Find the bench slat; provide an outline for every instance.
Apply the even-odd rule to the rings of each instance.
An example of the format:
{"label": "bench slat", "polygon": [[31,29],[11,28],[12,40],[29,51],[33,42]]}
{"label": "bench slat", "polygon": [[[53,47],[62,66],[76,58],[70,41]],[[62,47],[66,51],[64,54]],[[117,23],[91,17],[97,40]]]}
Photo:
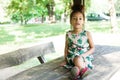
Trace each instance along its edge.
{"label": "bench slat", "polygon": [[41,74],[39,75],[39,79],[37,79],[34,80],[39,80],[40,79],[43,80],[53,80],[59,77],[61,77],[61,76],[66,74],[69,70],[66,69],[62,67],[58,67],[60,68],[57,68],[54,70],[47,73]]}
{"label": "bench slat", "polygon": [[[68,76],[69,76],[71,75],[67,75],[70,73],[67,74],[67,70],[62,67],[59,67],[59,65],[61,62],[62,60],[63,62],[63,58],[59,58],[59,59],[51,61],[51,62],[44,64],[40,66],[40,65],[36,67],[34,67],[30,69],[29,70],[18,74],[8,79],[9,80],[69,80]],[[117,64],[120,64],[120,60],[119,59],[120,55],[119,54],[120,52],[115,52],[117,53],[113,53],[104,55],[98,55],[94,57],[96,57],[95,61],[92,62],[95,64],[95,68],[92,73],[93,74],[91,74],[87,77],[82,80],[90,80],[88,79],[97,80],[95,79],[100,80],[109,80],[109,78],[116,70],[120,68],[120,66]],[[108,60],[110,56],[114,56],[115,58],[113,60],[109,60],[108,62]]]}
{"label": "bench slat", "polygon": [[[22,63],[30,59],[35,57],[39,57],[39,59],[41,55],[43,57],[40,59],[43,59],[44,55],[46,54],[55,52],[55,50],[52,42],[47,42],[49,43],[45,43],[38,45],[32,47],[19,49],[15,51],[0,55],[0,69],[8,67],[17,65]],[[43,60],[44,61],[41,60],[38,60],[42,63],[45,61]]]}
{"label": "bench slat", "polygon": [[[60,64],[64,59],[63,57],[61,57],[53,61],[51,61],[51,62],[47,63],[44,64],[44,65],[39,65],[39,66],[37,66],[24,71],[22,73],[18,73],[17,75],[10,77],[8,80],[40,80],[39,78],[40,78],[40,76],[42,77],[43,75],[42,74],[46,74],[56,69],[59,67],[60,67],[59,65],[60,65]],[[63,72],[65,72],[63,71]],[[42,78],[41,79],[42,80]],[[41,75],[42,75],[42,76]]]}

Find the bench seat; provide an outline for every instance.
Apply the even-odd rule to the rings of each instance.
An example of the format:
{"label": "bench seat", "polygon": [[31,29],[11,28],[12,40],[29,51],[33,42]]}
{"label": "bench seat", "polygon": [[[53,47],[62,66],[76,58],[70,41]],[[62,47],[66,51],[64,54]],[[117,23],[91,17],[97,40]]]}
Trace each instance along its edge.
{"label": "bench seat", "polygon": [[[95,65],[93,70],[91,74],[82,80],[97,80],[108,80],[119,70],[120,66],[120,47],[114,46],[98,45],[94,46],[96,47],[94,55],[95,60],[94,58],[93,64]],[[6,79],[9,80],[70,80],[70,78],[69,78],[71,75],[69,70],[65,68],[60,66],[60,63],[64,60],[63,57],[59,57],[61,58],[58,58],[49,62],[44,63],[44,61],[43,58],[41,58],[40,63],[42,59],[43,65],[41,64],[37,66],[33,67],[19,73],[12,76]],[[0,55],[0,68],[4,68],[13,66],[21,64],[25,61],[34,57],[38,58],[39,59],[38,57],[40,57],[48,53],[49,52],[54,52],[54,48],[52,43],[50,42],[51,43],[43,44],[41,45],[28,48],[26,48],[11,52],[11,54],[8,54]],[[11,65],[12,61],[13,61],[14,64]],[[14,63],[14,61],[15,61],[17,62]],[[9,61],[10,59],[11,61]]]}
{"label": "bench seat", "polygon": [[[95,55],[94,53],[95,60],[93,62],[94,66],[95,65],[94,69],[93,69],[91,74],[82,80],[97,80],[95,79],[100,80],[108,80],[110,79],[112,75],[114,75],[116,71],[120,68],[120,58],[119,60],[120,54],[120,47],[116,47],[104,46],[96,46],[96,48],[97,48],[95,52],[97,53]],[[7,79],[8,80],[70,80],[70,78],[69,78],[71,75],[69,70],[64,68],[65,67],[60,67],[60,63],[63,61],[63,57],[59,57],[61,58],[58,58],[49,62],[45,63],[41,65],[36,66],[20,73]],[[103,50],[107,49],[106,50],[106,51]],[[109,49],[111,50],[108,50]]]}

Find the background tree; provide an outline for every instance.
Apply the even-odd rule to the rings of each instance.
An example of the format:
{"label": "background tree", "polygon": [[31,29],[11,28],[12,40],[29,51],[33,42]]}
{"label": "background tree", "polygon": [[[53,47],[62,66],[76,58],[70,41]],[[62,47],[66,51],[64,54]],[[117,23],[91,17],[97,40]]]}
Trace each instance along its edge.
{"label": "background tree", "polygon": [[45,18],[48,14],[48,11],[46,7],[46,0],[34,0],[36,1],[36,5],[34,9],[35,11],[36,16],[34,17],[41,17],[42,18],[41,21],[43,23],[45,19]]}
{"label": "background tree", "polygon": [[50,22],[56,21],[55,20],[55,16],[54,18],[55,12],[55,1],[53,0],[45,0],[47,11],[48,9],[48,14],[49,18],[48,18]]}
{"label": "background tree", "polygon": [[115,4],[115,7],[117,16],[119,16],[120,18],[120,0],[117,0]]}
{"label": "background tree", "polygon": [[116,32],[118,30],[117,26],[116,15],[115,5],[115,1],[111,0],[107,0],[109,1],[109,7],[110,5],[109,12],[111,19],[111,28],[112,32]]}
{"label": "background tree", "polygon": [[67,20],[67,18],[70,13],[71,8],[70,10],[72,4],[72,0],[62,0],[63,2],[64,9],[63,10],[63,21],[66,22]]}
{"label": "background tree", "polygon": [[11,15],[11,19],[15,22],[19,22],[20,20],[21,24],[22,24],[26,23],[28,19],[29,20],[31,18],[32,14],[31,14],[33,9],[32,9],[34,1],[33,0],[27,1],[29,0],[13,0],[9,3],[11,4],[8,6],[8,11]]}
{"label": "background tree", "polygon": [[63,3],[62,3],[64,7],[63,11],[64,15],[64,21],[65,23],[68,16],[69,14],[70,16],[71,7],[73,3],[74,2],[78,4],[84,4],[85,5],[85,9],[88,10],[89,6],[90,8],[91,0],[86,0],[88,1],[82,0],[62,0]]}
{"label": "background tree", "polygon": [[21,21],[19,22],[22,24],[26,24],[28,20],[29,20],[34,17],[42,17],[43,20],[43,15],[47,15],[46,14],[45,12],[48,10],[45,8],[44,1],[42,0],[11,0],[11,1],[7,8],[8,10],[8,14],[12,15],[11,16],[12,21],[17,22]]}
{"label": "background tree", "polygon": [[[62,13],[64,17],[64,22],[66,22],[66,20],[69,14],[71,9],[70,10],[73,1],[71,0],[60,0],[62,1],[54,0],[11,0],[10,3],[7,8],[8,10],[8,14],[10,15],[13,22],[20,22],[21,24],[25,24],[32,18],[39,18],[40,16],[42,23],[47,15],[48,16],[50,17],[48,19],[51,21],[49,22],[55,21],[55,16],[58,17],[59,15],[59,18]],[[91,6],[90,5],[90,0],[85,2],[86,6],[87,7]],[[62,8],[58,8],[60,7],[56,8],[58,7],[55,7],[60,5],[62,5]]]}

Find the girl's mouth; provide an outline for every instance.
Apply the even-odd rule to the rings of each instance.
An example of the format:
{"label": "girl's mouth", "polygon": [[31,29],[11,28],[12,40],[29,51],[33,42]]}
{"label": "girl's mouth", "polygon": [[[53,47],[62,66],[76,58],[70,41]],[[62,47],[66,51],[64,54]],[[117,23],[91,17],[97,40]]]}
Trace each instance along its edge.
{"label": "girl's mouth", "polygon": [[76,23],[76,25],[80,25],[80,23]]}

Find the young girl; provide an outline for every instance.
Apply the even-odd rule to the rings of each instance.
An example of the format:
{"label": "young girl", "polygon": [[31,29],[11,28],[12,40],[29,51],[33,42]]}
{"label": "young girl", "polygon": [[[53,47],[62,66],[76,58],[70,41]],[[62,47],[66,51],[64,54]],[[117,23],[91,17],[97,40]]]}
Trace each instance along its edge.
{"label": "young girl", "polygon": [[94,45],[90,32],[89,32],[85,30],[84,29],[85,16],[84,13],[84,8],[81,4],[80,6],[78,5],[73,5],[71,14],[70,15],[70,23],[72,27],[72,30],[68,31],[66,34],[65,49],[65,53],[64,51],[65,55],[64,53],[65,63],[63,63],[71,66],[72,66],[71,72],[74,79],[75,80],[77,80],[78,77],[83,78],[87,75],[88,75],[90,69],[92,69],[92,67],[93,67],[91,62],[92,58],[92,55],[91,55],[94,51]]}

